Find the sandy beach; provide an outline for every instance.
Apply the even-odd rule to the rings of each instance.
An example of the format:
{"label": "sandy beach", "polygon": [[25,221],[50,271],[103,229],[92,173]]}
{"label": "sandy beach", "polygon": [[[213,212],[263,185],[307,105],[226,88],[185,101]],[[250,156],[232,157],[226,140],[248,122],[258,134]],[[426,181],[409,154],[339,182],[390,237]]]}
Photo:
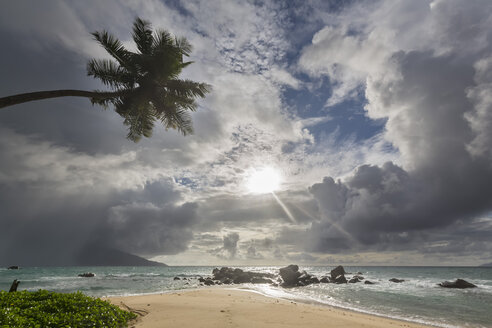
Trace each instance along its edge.
{"label": "sandy beach", "polygon": [[145,328],[160,327],[214,327],[260,327],[276,328],[299,327],[344,327],[349,328],[364,327],[368,328],[373,327],[383,328],[388,327],[428,327],[422,325],[379,317],[321,305],[306,304],[285,300],[266,297],[257,293],[248,291],[219,288],[212,288],[190,291],[182,291],[170,294],[164,294],[108,298],[111,302],[126,310],[130,309],[139,314],[139,318],[128,326]]}

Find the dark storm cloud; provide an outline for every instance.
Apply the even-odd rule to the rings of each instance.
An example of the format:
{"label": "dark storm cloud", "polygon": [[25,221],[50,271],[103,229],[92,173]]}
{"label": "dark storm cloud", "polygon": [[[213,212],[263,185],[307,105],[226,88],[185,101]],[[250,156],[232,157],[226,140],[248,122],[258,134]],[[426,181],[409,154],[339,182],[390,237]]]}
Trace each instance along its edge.
{"label": "dark storm cloud", "polygon": [[[310,233],[313,242],[309,249],[317,251],[337,251],[354,248],[407,245],[417,238],[423,238],[420,233],[432,229],[448,227],[458,221],[469,222],[490,210],[492,206],[492,167],[487,157],[470,153],[468,146],[476,136],[466,117],[475,111],[466,94],[467,90],[476,86],[474,79],[473,59],[439,56],[423,52],[399,52],[392,57],[402,77],[388,85],[376,80],[372,86],[372,92],[381,95],[376,105],[389,119],[387,123],[388,135],[398,147],[406,161],[407,169],[390,162],[382,166],[362,165],[353,174],[343,181],[327,178],[311,187],[310,191],[318,202],[322,216],[321,222],[313,224]],[[487,146],[492,149],[492,140],[487,140]],[[455,234],[448,230],[450,239]]]}
{"label": "dark storm cloud", "polygon": [[5,265],[12,263],[18,263],[22,265],[75,265],[73,255],[93,244],[108,248],[112,248],[143,256],[150,256],[158,254],[174,254],[186,250],[193,236],[191,228],[197,219],[196,204],[188,203],[181,205],[167,204],[156,206],[151,203],[134,203],[133,199],[125,198],[122,193],[92,194],[90,189],[71,196],[56,194],[46,186],[45,191],[51,194],[42,197],[36,191],[20,187],[15,188],[2,188],[0,204],[9,211],[2,213],[0,264]]}
{"label": "dark storm cloud", "polygon": [[11,155],[0,162],[0,206],[2,210],[0,236],[0,264],[17,263],[24,265],[74,265],[74,255],[90,245],[117,249],[144,256],[159,254],[174,254],[185,250],[193,236],[191,228],[197,221],[197,205],[193,203],[180,204],[181,196],[169,179],[157,178],[152,181],[124,170],[128,163],[127,155],[95,157],[79,153],[75,158],[68,150],[49,143],[25,137],[4,129],[0,133],[0,152]]}
{"label": "dark storm cloud", "polygon": [[231,233],[223,237],[223,249],[229,253],[231,258],[234,258],[237,252],[237,247],[239,239],[239,234],[235,233]]}
{"label": "dark storm cloud", "polygon": [[132,253],[148,256],[167,254],[176,254],[186,250],[190,241],[194,237],[191,228],[197,219],[196,214],[197,205],[193,203],[186,203],[180,206],[168,205],[161,207],[150,204],[134,204],[123,206],[113,207],[106,223],[106,231],[99,231],[108,244],[114,248]]}
{"label": "dark storm cloud", "polygon": [[238,251],[238,243],[240,238],[238,233],[232,232],[224,236],[222,240],[223,246],[207,251],[211,254],[216,256],[221,259],[234,259]]}

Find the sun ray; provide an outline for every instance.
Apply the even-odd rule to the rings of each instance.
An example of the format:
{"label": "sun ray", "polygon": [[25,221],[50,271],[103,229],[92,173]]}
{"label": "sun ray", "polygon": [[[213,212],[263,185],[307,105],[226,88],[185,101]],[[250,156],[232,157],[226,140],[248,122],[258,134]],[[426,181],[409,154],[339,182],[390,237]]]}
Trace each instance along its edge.
{"label": "sun ray", "polygon": [[291,223],[297,223],[297,221],[294,216],[288,208],[284,203],[285,202],[281,201],[279,197],[272,191],[273,192],[271,192],[273,196],[278,203],[291,221],[293,222]]}

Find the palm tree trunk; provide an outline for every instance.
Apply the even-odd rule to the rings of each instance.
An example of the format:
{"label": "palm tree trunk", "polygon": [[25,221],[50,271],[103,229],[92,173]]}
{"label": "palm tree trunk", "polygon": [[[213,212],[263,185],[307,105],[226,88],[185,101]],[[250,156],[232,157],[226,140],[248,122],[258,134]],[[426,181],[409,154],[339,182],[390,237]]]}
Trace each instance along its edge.
{"label": "palm tree trunk", "polygon": [[122,91],[108,92],[86,91],[80,90],[71,90],[70,89],[66,90],[40,91],[38,92],[26,93],[0,98],[0,108],[37,100],[70,96],[71,97],[85,97],[90,98],[96,100],[101,100],[109,98],[113,98],[121,95],[125,92]]}

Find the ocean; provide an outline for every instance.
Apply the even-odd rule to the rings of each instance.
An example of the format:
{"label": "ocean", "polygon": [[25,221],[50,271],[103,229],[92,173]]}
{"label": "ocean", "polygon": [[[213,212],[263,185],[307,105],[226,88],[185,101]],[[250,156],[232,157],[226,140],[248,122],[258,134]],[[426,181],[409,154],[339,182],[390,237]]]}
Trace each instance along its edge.
{"label": "ocean", "polygon": [[[440,327],[492,327],[492,268],[482,267],[371,267],[345,266],[347,272],[362,272],[364,278],[377,284],[371,285],[361,283],[351,284],[314,284],[306,287],[286,288],[256,284],[230,285],[224,288],[247,289],[267,296],[282,298],[300,302],[318,303],[388,317],[428,324]],[[214,267],[205,267],[184,266],[180,267],[38,267],[15,270],[0,269],[0,290],[8,290],[14,278],[20,280],[19,290],[34,290],[43,289],[60,292],[70,292],[79,291],[95,297],[108,296],[165,293],[187,289],[203,288],[197,280],[199,276],[210,277]],[[438,283],[446,280],[450,281],[460,277],[479,286],[472,289],[450,289],[439,287]],[[306,266],[299,268],[319,277],[326,275],[335,267]],[[278,273],[279,267],[240,267],[247,271]],[[77,275],[85,272],[93,272],[96,276],[92,278],[82,278]],[[405,279],[403,283],[388,282],[392,278]]]}

